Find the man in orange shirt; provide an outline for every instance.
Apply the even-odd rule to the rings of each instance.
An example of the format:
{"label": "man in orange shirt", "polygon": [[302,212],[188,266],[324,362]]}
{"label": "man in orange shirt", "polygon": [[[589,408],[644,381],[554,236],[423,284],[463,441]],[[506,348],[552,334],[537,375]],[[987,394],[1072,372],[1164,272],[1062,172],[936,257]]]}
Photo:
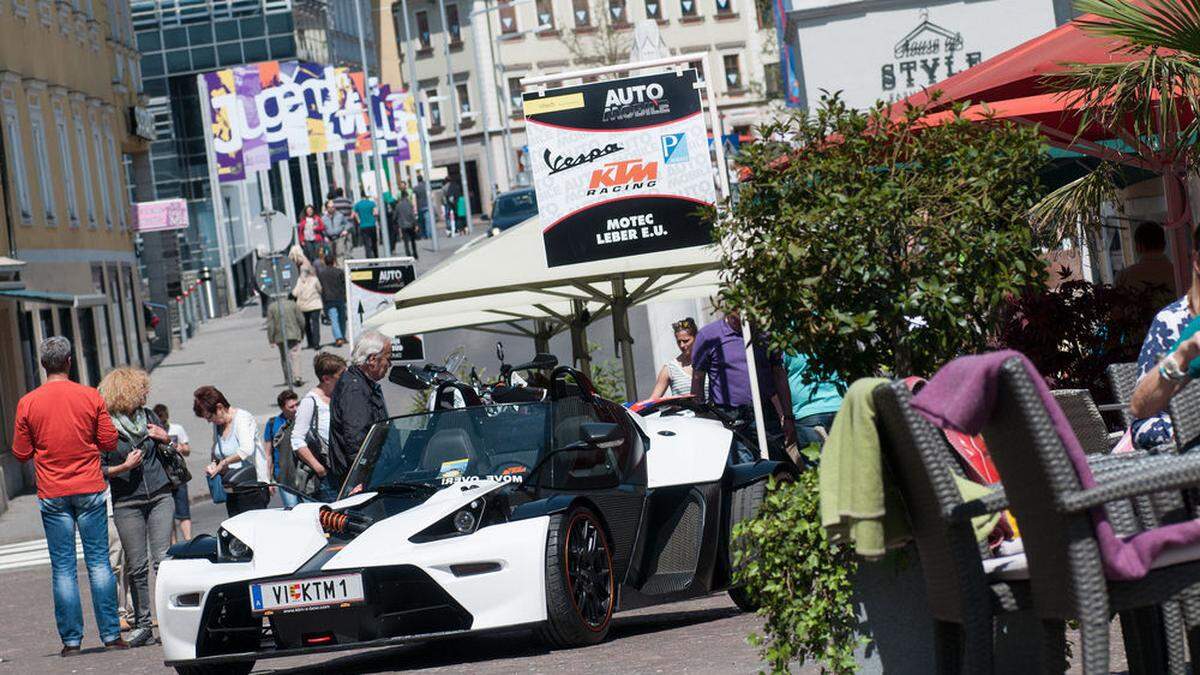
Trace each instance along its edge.
{"label": "man in orange shirt", "polygon": [[[57,336],[45,339],[40,346],[40,362],[47,375],[44,384],[22,397],[17,406],[12,454],[22,462],[34,459],[39,505],[51,560],[56,623],[63,645],[61,656],[79,655],[83,632],[83,620],[77,575],[75,533],[78,528],[88,572],[93,606],[101,638],[107,650],[129,648],[121,636],[117,610],[116,581],[108,559],[108,529],[105,494],[108,486],[101,468],[100,452],[115,450],[118,435],[106,410],[106,404],[96,390],[70,381],[72,346],[66,338]],[[135,465],[140,461],[140,451],[134,451],[125,462]]]}

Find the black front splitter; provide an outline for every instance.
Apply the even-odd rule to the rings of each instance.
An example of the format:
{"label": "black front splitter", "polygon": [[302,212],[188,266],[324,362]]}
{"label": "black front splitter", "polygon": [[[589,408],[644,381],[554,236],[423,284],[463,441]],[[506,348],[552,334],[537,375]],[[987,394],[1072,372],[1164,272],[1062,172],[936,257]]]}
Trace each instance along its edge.
{"label": "black front splitter", "polygon": [[241,662],[295,656],[408,645],[466,635],[482,635],[534,627],[537,623],[526,623],[481,630],[456,630],[408,636],[403,636],[340,644],[284,649],[253,651],[217,655],[185,660],[164,661],[164,665],[168,667],[200,665]]}

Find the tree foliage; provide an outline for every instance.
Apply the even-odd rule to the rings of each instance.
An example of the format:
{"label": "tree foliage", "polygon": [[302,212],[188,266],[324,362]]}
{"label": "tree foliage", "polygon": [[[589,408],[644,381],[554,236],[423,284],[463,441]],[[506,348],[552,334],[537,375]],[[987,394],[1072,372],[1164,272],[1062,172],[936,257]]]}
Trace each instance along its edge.
{"label": "tree foliage", "polygon": [[813,355],[811,376],[855,378],[886,370],[895,374],[930,373],[953,356],[985,349],[1004,299],[1041,284],[1045,271],[1038,252],[1050,241],[1049,233],[1031,227],[1027,214],[1042,194],[1037,172],[1047,161],[1035,128],[992,120],[967,120],[956,107],[936,126],[919,121],[926,109],[912,106],[900,119],[889,119],[882,103],[869,112],[851,110],[835,95],[825,97],[813,115],[795,114],[760,130],[764,141],[744,147],[738,158],[745,174],[737,200],[716,225],[724,256],[723,304],[746,312],[771,335],[775,346]]}
{"label": "tree foliage", "polygon": [[[857,618],[853,597],[852,578],[858,565],[849,550],[828,540],[825,528],[821,526],[817,493],[817,471],[803,472],[794,482],[775,483],[772,478],[766,497],[756,518],[738,523],[734,530],[734,559],[741,567],[735,574],[735,582],[743,586],[749,598],[761,608],[759,612],[765,619],[762,635],[755,634],[748,638],[774,673],[790,672],[792,663],[819,662],[826,671],[839,674],[855,672],[854,650],[865,640],[857,635]],[[805,451],[814,459],[817,453],[813,445]]]}

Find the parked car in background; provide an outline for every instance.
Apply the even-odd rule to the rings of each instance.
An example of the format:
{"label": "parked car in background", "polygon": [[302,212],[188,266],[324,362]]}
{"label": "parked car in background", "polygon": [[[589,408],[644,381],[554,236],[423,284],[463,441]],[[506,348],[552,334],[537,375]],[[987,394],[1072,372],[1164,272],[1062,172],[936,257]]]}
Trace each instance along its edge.
{"label": "parked car in background", "polygon": [[532,187],[514,190],[500,194],[493,203],[490,232],[494,235],[537,215],[538,211],[536,196]]}

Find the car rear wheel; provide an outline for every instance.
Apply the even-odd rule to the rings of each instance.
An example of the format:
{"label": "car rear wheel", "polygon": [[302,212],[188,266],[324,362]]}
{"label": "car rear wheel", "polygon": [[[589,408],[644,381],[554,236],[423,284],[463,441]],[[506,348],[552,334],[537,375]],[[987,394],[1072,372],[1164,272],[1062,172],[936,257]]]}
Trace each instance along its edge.
{"label": "car rear wheel", "polygon": [[176,666],[176,672],[180,675],[248,675],[253,669],[256,661],[237,661],[239,662],[225,663],[214,665],[204,665]]}
{"label": "car rear wheel", "polygon": [[[729,556],[731,575],[743,566],[735,564],[733,553],[737,547],[732,538],[733,529],[738,523],[756,516],[765,497],[767,486],[767,480],[761,480],[744,487],[734,490],[731,496],[731,501],[729,531],[730,535]],[[753,602],[743,587],[739,586],[731,586],[727,592],[730,597],[738,608],[745,612],[756,612],[759,608],[757,603]]]}
{"label": "car rear wheel", "polygon": [[611,546],[597,516],[588,508],[576,507],[564,514],[557,514],[551,517],[546,553],[547,621],[537,631],[543,640],[555,647],[572,647],[594,644],[603,640],[609,631],[616,598]]}

